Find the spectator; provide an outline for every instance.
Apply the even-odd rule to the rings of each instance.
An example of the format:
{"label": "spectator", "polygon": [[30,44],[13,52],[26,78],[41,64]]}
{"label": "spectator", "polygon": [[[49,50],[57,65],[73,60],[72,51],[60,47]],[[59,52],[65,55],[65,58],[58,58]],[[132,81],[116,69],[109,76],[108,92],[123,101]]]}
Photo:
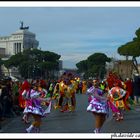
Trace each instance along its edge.
{"label": "spectator", "polygon": [[13,111],[13,101],[11,87],[9,79],[8,81],[6,80],[5,82],[4,80],[5,84],[2,89],[1,98],[3,110],[3,116],[6,117],[13,117],[14,116]]}
{"label": "spectator", "polygon": [[134,99],[137,104],[139,102],[138,99],[140,96],[140,76],[139,75],[135,75],[134,77],[133,88]]}

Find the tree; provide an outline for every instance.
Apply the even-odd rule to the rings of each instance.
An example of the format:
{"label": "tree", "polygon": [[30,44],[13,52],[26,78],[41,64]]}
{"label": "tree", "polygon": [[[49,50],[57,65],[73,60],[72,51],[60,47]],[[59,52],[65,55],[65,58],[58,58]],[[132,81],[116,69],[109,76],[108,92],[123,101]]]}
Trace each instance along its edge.
{"label": "tree", "polygon": [[128,57],[131,56],[132,58],[133,65],[135,69],[137,72],[138,73],[139,73],[138,69],[138,65],[136,57],[139,57],[140,55],[140,27],[138,30],[137,29],[135,33],[136,35],[135,39],[134,37],[133,40],[125,44],[120,46],[117,51],[118,51],[119,54],[125,56],[126,56],[126,60],[128,60]]}
{"label": "tree", "polygon": [[22,77],[27,78],[33,78],[40,77],[44,76],[46,71],[50,72],[50,71],[54,70],[58,70],[59,66],[59,60],[61,56],[53,52],[46,51],[42,51],[37,49],[28,49],[26,50],[25,50],[21,53],[19,53],[15,55],[11,56],[12,57],[8,60],[4,62],[5,66],[8,68],[13,67],[13,66],[17,67]]}
{"label": "tree", "polygon": [[77,69],[78,67],[78,72],[82,72],[80,73],[87,71],[87,60],[83,60],[79,62],[76,64]]}
{"label": "tree", "polygon": [[85,78],[92,77],[97,77],[101,79],[103,79],[104,76],[106,72],[105,66],[106,64],[106,62],[110,62],[111,60],[111,59],[107,57],[104,53],[95,53],[91,55],[85,60],[81,61],[75,65],[77,66],[79,72],[83,72],[85,73],[84,76]]}

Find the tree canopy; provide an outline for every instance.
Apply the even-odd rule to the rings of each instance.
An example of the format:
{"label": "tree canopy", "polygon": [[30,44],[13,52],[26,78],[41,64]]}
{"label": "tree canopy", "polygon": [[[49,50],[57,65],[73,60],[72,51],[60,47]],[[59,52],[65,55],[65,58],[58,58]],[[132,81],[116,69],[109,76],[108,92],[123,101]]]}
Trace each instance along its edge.
{"label": "tree canopy", "polygon": [[93,77],[97,77],[101,79],[103,78],[106,72],[105,66],[106,64],[106,62],[110,62],[111,60],[111,59],[107,57],[104,53],[95,53],[91,55],[85,60],[83,60],[76,64],[77,67],[79,72],[83,72],[84,73],[84,77],[86,78]]}
{"label": "tree canopy", "polygon": [[59,66],[59,60],[61,56],[53,52],[47,51],[43,51],[36,49],[31,49],[33,50],[28,49],[26,50],[25,50],[21,53],[19,53],[10,57],[11,58],[3,62],[7,68],[16,67],[17,67],[22,77],[27,78],[31,77],[34,78],[36,76],[42,76],[46,74],[44,73],[54,70],[58,70]]}
{"label": "tree canopy", "polygon": [[123,45],[122,45],[117,49],[119,50],[117,50],[120,55],[126,56],[126,58],[127,60],[130,55],[132,58],[132,62],[133,60],[134,67],[138,73],[139,73],[137,65],[137,62],[136,57],[139,57],[140,55],[140,28],[138,29],[137,29],[135,33],[136,37],[134,37],[132,41],[128,42]]}

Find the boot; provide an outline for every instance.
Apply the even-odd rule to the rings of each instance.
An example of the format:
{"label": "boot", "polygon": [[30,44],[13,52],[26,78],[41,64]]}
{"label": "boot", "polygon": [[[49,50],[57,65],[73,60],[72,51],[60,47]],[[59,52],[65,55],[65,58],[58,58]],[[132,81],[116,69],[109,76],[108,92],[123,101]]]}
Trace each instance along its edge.
{"label": "boot", "polygon": [[94,133],[100,133],[100,128],[95,128],[94,131]]}
{"label": "boot", "polygon": [[94,105],[90,104],[89,105],[87,108],[87,112],[92,110],[92,106]]}
{"label": "boot", "polygon": [[27,133],[31,133],[33,131],[34,127],[33,125],[30,125],[26,130]]}
{"label": "boot", "polygon": [[117,113],[116,117],[116,121],[120,121],[120,113]]}

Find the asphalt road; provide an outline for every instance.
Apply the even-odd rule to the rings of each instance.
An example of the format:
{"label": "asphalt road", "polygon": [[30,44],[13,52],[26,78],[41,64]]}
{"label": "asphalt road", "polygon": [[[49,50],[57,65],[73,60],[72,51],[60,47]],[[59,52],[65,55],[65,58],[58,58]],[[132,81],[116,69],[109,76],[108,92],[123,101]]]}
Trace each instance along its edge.
{"label": "asphalt road", "polygon": [[[58,110],[51,110],[51,112],[47,117],[42,119],[41,133],[43,134],[50,133],[93,133],[94,125],[94,117],[92,114],[92,113],[86,111],[86,108],[88,104],[87,100],[87,96],[85,95],[80,94],[76,94],[76,100],[77,104],[75,112],[67,112],[63,113]],[[110,114],[102,128],[102,133],[139,133],[140,131],[140,106],[138,106],[133,110],[124,112],[124,120],[119,122],[117,122],[112,118],[112,114],[110,111]],[[22,116],[19,116],[12,119],[4,126],[3,127],[1,133],[25,133],[25,129],[30,125],[28,124],[24,124],[21,120]],[[32,121],[32,117],[30,120]]]}

